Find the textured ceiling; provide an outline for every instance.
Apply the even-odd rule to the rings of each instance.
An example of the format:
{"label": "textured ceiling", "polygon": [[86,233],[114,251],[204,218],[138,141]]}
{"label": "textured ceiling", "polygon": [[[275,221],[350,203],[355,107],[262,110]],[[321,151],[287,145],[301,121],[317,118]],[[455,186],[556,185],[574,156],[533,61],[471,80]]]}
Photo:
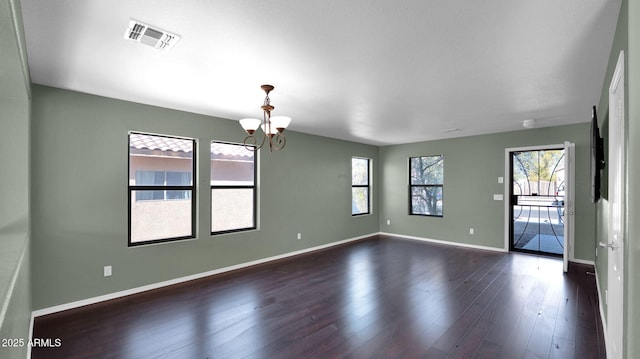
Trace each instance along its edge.
{"label": "textured ceiling", "polygon": [[[539,127],[590,121],[591,106],[599,102],[621,0],[488,0],[484,1],[364,0],[339,1],[157,0],[21,0],[30,73],[34,83],[236,120],[245,117],[259,117],[264,94],[259,86],[266,83],[276,86],[270,97],[276,114],[292,116],[291,130],[378,145],[393,144],[522,129],[523,120],[535,119]],[[181,39],[168,53],[123,38],[131,18],[180,35]],[[459,132],[445,132],[456,127]]]}

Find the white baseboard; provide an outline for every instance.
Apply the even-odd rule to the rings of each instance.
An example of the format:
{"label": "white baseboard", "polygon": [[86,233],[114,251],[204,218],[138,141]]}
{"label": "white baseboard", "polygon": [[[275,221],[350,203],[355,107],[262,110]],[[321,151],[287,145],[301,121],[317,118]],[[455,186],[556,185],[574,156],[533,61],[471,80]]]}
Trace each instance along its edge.
{"label": "white baseboard", "polygon": [[[428,242],[461,247],[493,251],[505,253],[509,252],[507,249],[494,247],[475,245],[457,242],[439,240],[421,237],[404,235],[384,232],[380,232],[379,235],[385,235],[395,237],[410,239]],[[568,261],[576,263],[595,266],[595,262],[587,260],[573,258]]]}
{"label": "white baseboard", "polygon": [[509,252],[503,248],[476,245],[457,242],[439,240],[421,237],[404,235],[392,233],[380,232],[379,235],[385,235],[389,236],[409,239],[428,242],[447,245],[461,247],[476,249],[487,250],[497,252]]}
{"label": "white baseboard", "polygon": [[[309,248],[248,262],[182,277],[108,294],[41,309],[32,312],[32,316],[31,325],[33,325],[33,318],[106,301],[159,288],[236,270],[248,267],[294,256],[307,253],[340,245],[378,235],[383,235],[446,245],[505,253],[509,251],[502,248],[484,246],[412,236],[383,232],[377,232]],[[593,261],[578,260],[575,259],[571,262],[594,265]],[[602,301],[600,301],[601,309],[601,317],[602,315]]]}
{"label": "white baseboard", "polygon": [[370,234],[351,238],[318,246],[265,258],[204,272],[151,284],[139,287],[81,300],[73,302],[36,310],[32,312],[32,317],[37,317],[55,313],[84,306],[98,303],[126,296],[185,282],[248,267],[290,257],[336,246],[378,235],[379,233]]}
{"label": "white baseboard", "polygon": [[598,273],[597,269],[596,267],[595,273],[597,292],[599,303],[599,312],[603,328],[602,327],[605,346],[605,350],[608,346],[607,331],[607,322],[605,317],[605,313],[603,305],[603,299],[601,296],[601,290]]}
{"label": "white baseboard", "polygon": [[17,281],[19,275],[22,269],[22,265],[26,254],[29,247],[27,243],[23,248],[15,268],[13,272],[6,292],[4,298],[0,298],[1,302],[0,311],[0,328],[3,328],[4,322],[10,303],[13,298],[13,294]]}

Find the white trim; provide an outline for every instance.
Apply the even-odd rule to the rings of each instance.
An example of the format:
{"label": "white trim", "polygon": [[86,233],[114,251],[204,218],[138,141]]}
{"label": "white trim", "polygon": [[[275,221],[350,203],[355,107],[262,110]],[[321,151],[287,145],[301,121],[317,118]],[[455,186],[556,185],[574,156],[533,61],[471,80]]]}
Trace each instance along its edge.
{"label": "white trim", "polygon": [[28,247],[28,243],[24,245],[24,246],[16,267],[15,271],[14,271],[12,276],[5,296],[3,299],[2,306],[0,309],[0,328],[2,328],[7,311],[11,300],[13,295],[13,291],[14,291],[18,276],[21,271],[23,261]]}
{"label": "white trim", "polygon": [[[484,246],[450,241],[440,240],[422,237],[413,236],[384,232],[380,232],[379,235],[395,237],[415,240],[433,243],[466,248],[486,250],[491,251],[505,253],[510,253],[509,251],[502,248],[496,247]],[[595,268],[595,261],[571,258],[569,262],[575,263],[594,266]]]}
{"label": "white trim", "polygon": [[[385,232],[377,232],[309,248],[248,262],[204,272],[130,289],[59,305],[41,309],[32,312],[29,334],[31,340],[34,318],[102,302],[172,285],[232,271],[303,254],[344,244],[360,240],[378,235],[402,238],[426,242],[466,248],[485,250],[503,253],[509,253],[508,251],[500,248],[433,239],[423,237],[411,236]],[[575,260],[572,262],[594,265],[594,261]]]}
{"label": "white trim", "polygon": [[607,243],[618,247],[607,250],[607,287],[606,291],[608,324],[606,330],[607,355],[611,359],[623,358],[625,353],[626,335],[624,310],[627,305],[625,297],[625,252],[625,246],[629,239],[625,229],[629,221],[628,214],[625,210],[628,202],[628,194],[626,190],[629,185],[627,166],[628,162],[625,119],[625,111],[626,105],[625,98],[628,94],[625,90],[625,64],[624,51],[620,51],[609,89],[608,100],[609,106],[608,157],[606,165],[608,174],[608,228]]}
{"label": "white trim", "polygon": [[151,290],[189,281],[240,269],[281,259],[295,256],[340,245],[370,237],[378,235],[380,233],[372,233],[322,245],[270,257],[265,258],[204,272],[138,287],[108,294],[41,309],[32,312],[32,317],[38,317],[80,307],[114,299]]}
{"label": "white trim", "polygon": [[601,289],[597,268],[594,267],[594,272],[596,279],[596,286],[599,304],[599,312],[602,324],[603,335],[605,344],[605,351],[606,353],[607,342],[608,344],[607,335],[607,324],[606,319],[604,315],[605,311],[604,312],[603,301],[601,295]]}
{"label": "white trim", "polygon": [[512,176],[510,162],[510,154],[513,149],[505,148],[505,160],[504,171],[505,171],[503,183],[504,183],[504,193],[503,197],[504,201],[504,211],[503,215],[504,221],[504,251],[509,251],[510,245],[510,225],[511,219],[509,214],[510,212],[510,205],[511,201],[510,186],[512,180]]}
{"label": "white trim", "polygon": [[[568,208],[565,208],[565,211],[569,210],[574,215],[568,214],[572,216],[569,225],[568,231],[569,235],[567,236],[566,241],[570,251],[568,261],[573,262],[577,262],[575,255],[575,226],[576,210],[575,181],[576,177],[575,173],[576,163],[576,157],[575,143],[567,141],[565,143],[565,154],[569,154],[569,159],[570,163],[569,168],[569,176],[570,182],[568,186],[569,191],[567,193],[570,195],[564,198],[570,201]],[[595,268],[595,262],[585,263],[586,264],[592,264]]]}
{"label": "white trim", "polygon": [[616,64],[616,67],[612,76],[612,81],[609,87],[609,93],[613,93],[613,92],[617,91],[617,88],[624,75],[624,50],[621,50],[618,57]]}
{"label": "white trim", "polygon": [[402,238],[409,239],[434,243],[466,248],[486,250],[497,252],[505,253],[509,252],[502,248],[485,246],[476,245],[457,242],[439,240],[421,237],[404,235],[384,232],[380,232],[380,235],[384,235],[389,236]]}

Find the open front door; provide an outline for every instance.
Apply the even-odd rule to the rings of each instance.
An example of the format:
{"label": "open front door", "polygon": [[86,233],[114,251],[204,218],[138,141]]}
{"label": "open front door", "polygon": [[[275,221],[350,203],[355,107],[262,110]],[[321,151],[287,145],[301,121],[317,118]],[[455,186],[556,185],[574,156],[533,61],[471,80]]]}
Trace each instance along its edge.
{"label": "open front door", "polygon": [[574,175],[575,171],[574,160],[575,144],[568,142],[564,142],[565,180],[565,189],[566,187],[562,216],[564,224],[564,235],[563,258],[563,268],[564,272],[567,272],[569,259],[573,252],[574,217]]}
{"label": "open front door", "polygon": [[568,231],[564,223],[568,213],[572,213],[573,207],[567,212],[567,206],[571,206],[572,201],[566,201],[567,195],[572,193],[572,182],[568,180],[569,170],[573,165],[572,157],[567,158],[565,154],[565,147],[572,149],[571,144],[552,145],[512,149],[507,149],[509,172],[509,204],[507,209],[509,225],[508,242],[510,251],[515,251],[559,257],[564,257],[567,262],[570,253],[564,244],[572,242],[566,236],[572,234],[571,226]]}

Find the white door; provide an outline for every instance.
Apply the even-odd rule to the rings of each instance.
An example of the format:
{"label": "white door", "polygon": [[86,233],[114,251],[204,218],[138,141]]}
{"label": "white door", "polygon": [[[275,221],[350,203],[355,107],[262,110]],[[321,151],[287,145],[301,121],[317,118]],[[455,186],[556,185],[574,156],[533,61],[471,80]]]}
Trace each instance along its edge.
{"label": "white door", "polygon": [[607,321],[606,333],[607,355],[608,359],[621,359],[623,355],[623,313],[624,307],[623,286],[624,282],[623,269],[625,215],[625,166],[624,93],[624,53],[621,51],[609,90],[609,152],[607,164],[608,168],[608,189],[609,211],[608,243],[601,244],[608,248]]}
{"label": "white door", "polygon": [[573,256],[574,215],[574,160],[575,144],[568,142],[564,142],[564,161],[565,183],[565,191],[563,215],[564,225],[563,267],[564,272],[567,272],[569,258]]}

